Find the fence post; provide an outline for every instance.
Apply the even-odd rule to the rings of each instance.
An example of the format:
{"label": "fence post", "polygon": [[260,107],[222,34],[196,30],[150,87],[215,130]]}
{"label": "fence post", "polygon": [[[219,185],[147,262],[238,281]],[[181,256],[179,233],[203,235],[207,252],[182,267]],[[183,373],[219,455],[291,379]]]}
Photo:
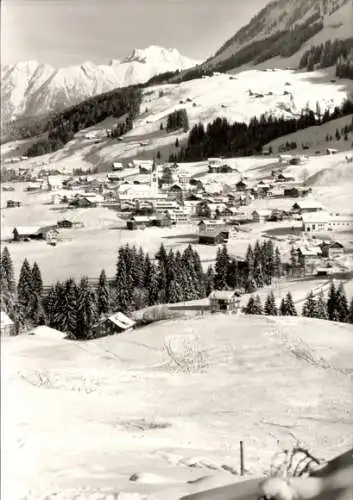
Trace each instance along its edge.
{"label": "fence post", "polygon": [[244,476],[244,448],[243,441],[240,441],[240,475],[243,476]]}

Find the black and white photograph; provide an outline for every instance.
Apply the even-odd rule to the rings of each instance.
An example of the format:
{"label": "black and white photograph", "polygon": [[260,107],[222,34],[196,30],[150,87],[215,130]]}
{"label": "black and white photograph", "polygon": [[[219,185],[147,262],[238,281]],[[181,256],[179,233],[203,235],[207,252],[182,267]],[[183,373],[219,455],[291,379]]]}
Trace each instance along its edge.
{"label": "black and white photograph", "polygon": [[0,191],[1,213],[0,297],[1,321],[1,500],[353,500],[353,0],[1,0],[1,92]]}

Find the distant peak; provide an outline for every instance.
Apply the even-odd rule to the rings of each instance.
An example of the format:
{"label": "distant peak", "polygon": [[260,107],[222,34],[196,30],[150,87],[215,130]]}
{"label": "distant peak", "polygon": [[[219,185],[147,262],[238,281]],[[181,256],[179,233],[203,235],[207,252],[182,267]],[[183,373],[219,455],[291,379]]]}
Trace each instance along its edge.
{"label": "distant peak", "polygon": [[151,45],[144,49],[135,48],[132,52],[123,62],[146,62],[147,59],[167,59],[171,57],[180,57],[180,53],[175,49],[169,48],[169,49],[154,45]]}

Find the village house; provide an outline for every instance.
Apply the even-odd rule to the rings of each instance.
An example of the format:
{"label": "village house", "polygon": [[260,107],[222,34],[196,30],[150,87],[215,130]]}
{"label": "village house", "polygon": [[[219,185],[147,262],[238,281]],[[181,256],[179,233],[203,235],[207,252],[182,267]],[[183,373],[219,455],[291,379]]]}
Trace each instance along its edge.
{"label": "village house", "polygon": [[16,228],[18,238],[21,240],[49,240],[59,235],[59,231],[57,229],[57,225],[49,225],[41,227],[23,227],[17,226],[13,231],[14,238],[16,233],[15,230]]}
{"label": "village house", "polygon": [[304,214],[302,217],[302,230],[306,232],[315,232],[338,231],[348,231],[353,229],[353,215],[347,214],[330,214],[324,211],[320,211],[322,212]]}
{"label": "village house", "polygon": [[216,245],[223,244],[227,242],[228,242],[229,236],[229,228],[220,230],[217,227],[206,232],[200,232],[199,235],[198,242],[199,244],[212,245]]}
{"label": "village house", "polygon": [[92,208],[96,207],[104,202],[104,197],[100,195],[93,193],[88,193],[86,194],[76,195],[69,203],[70,206],[77,208]]}
{"label": "village house", "polygon": [[124,170],[124,166],[123,163],[119,162],[113,162],[112,166],[112,170],[116,172],[117,171],[122,171]]}
{"label": "village house", "polygon": [[203,220],[198,223],[198,227],[199,233],[205,233],[210,232],[216,229],[220,231],[224,229],[225,231],[227,228],[227,224],[222,220]]}
{"label": "village house", "polygon": [[269,209],[261,209],[263,210],[258,209],[260,210],[255,210],[252,212],[252,216],[253,222],[259,223],[263,223],[270,220],[272,213],[273,212]]}
{"label": "village house", "polygon": [[11,319],[6,312],[1,310],[0,313],[0,332],[1,336],[8,336],[15,335],[15,325],[13,321]]}
{"label": "village house", "polygon": [[100,321],[93,329],[94,334],[94,338],[117,334],[131,332],[134,328],[136,324],[133,320],[120,312],[118,312]]}
{"label": "village house", "polygon": [[126,228],[129,230],[144,229],[147,227],[151,227],[153,224],[153,218],[150,216],[146,216],[134,215],[136,216],[132,216],[130,220],[128,220],[126,224]]}
{"label": "village house", "polygon": [[240,304],[241,290],[214,290],[209,296],[209,302],[210,312],[213,313],[223,312],[232,314],[240,311]]}
{"label": "village house", "polygon": [[283,183],[296,182],[296,178],[295,177],[288,174],[286,174],[280,173],[275,180],[276,183]]}
{"label": "village house", "polygon": [[296,252],[299,266],[302,268],[304,275],[314,275],[316,268],[320,265],[322,258],[322,253],[320,247],[312,247],[300,246]]}
{"label": "village house", "polygon": [[333,242],[323,242],[320,246],[323,258],[334,259],[340,257],[345,254],[344,253],[344,245],[339,242],[335,241],[331,241]]}
{"label": "village house", "polygon": [[245,180],[241,179],[235,186],[237,191],[239,192],[243,192],[249,189],[249,185],[248,184]]}
{"label": "village house", "polygon": [[7,209],[8,208],[12,208],[19,207],[21,206],[21,202],[20,201],[8,200],[6,204]]}
{"label": "village house", "polygon": [[315,212],[319,212],[323,210],[323,205],[319,202],[315,200],[302,200],[304,201],[300,201],[296,202],[292,205],[291,212],[294,213],[302,215],[302,214]]}
{"label": "village house", "polygon": [[184,201],[183,204],[184,207],[188,212],[190,216],[195,216],[197,213],[197,207],[199,203],[199,201],[195,201],[189,200],[188,201]]}
{"label": "village house", "polygon": [[168,210],[164,213],[160,213],[150,217],[152,226],[161,227],[170,227],[174,222]]}
{"label": "village house", "polygon": [[190,213],[188,209],[184,207],[178,207],[178,208],[170,210],[168,208],[167,213],[171,220],[173,224],[181,224],[189,222],[190,218]]}

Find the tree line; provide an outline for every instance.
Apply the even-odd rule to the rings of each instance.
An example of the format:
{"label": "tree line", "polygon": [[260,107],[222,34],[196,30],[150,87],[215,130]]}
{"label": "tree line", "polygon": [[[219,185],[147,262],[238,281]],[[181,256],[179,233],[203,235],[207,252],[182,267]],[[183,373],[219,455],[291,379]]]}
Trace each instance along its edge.
{"label": "tree line", "polygon": [[[109,117],[119,118],[126,114],[128,118],[124,121],[124,128],[132,126],[132,121],[138,114],[142,100],[142,93],[141,86],[137,85],[119,89],[93,97],[65,110],[42,122],[35,121],[33,128],[29,125],[24,128],[19,130],[20,137],[32,137],[40,134],[45,135],[45,137],[31,145],[26,152],[26,156],[36,156],[52,152],[62,147],[73,138],[76,133],[81,130],[99,123]],[[118,124],[117,131],[122,130],[122,125]],[[42,130],[37,128],[42,126]]]}
{"label": "tree line", "polygon": [[304,68],[312,72],[316,67],[321,69],[336,65],[336,76],[343,78],[353,78],[353,37],[343,40],[336,39],[332,41],[328,40],[324,43],[312,47],[303,53],[299,64],[299,68]]}
{"label": "tree line", "polygon": [[[301,313],[304,317],[335,321],[353,324],[353,296],[349,304],[342,282],[337,287],[332,281],[328,294],[326,299],[322,290],[316,298],[312,291],[308,294],[304,302]],[[273,292],[270,292],[267,296],[263,305],[259,295],[251,295],[244,310],[245,314],[254,315],[262,315],[262,314],[274,316],[278,315],[285,316],[297,316],[298,314],[290,291],[281,300],[278,308],[276,302]]]}
{"label": "tree line", "polygon": [[167,123],[166,128],[168,132],[183,129],[184,132],[187,132],[189,129],[189,122],[187,112],[185,108],[174,111],[167,116]]}
{"label": "tree line", "polygon": [[283,117],[279,118],[263,115],[259,118],[253,117],[248,124],[241,122],[235,122],[231,125],[226,118],[217,118],[206,127],[201,123],[196,124],[189,132],[186,146],[180,149],[179,154],[172,157],[180,161],[202,161],[211,156],[222,156],[226,157],[239,156],[247,156],[261,153],[265,145],[277,138],[310,127],[319,125],[353,113],[353,101],[346,100],[340,107],[336,106],[333,111],[328,110],[322,111],[318,103],[316,112],[308,108],[302,111],[300,117],[287,120]]}
{"label": "tree line", "polygon": [[[64,332],[72,339],[85,339],[94,337],[94,327],[104,318],[118,311],[127,313],[153,305],[195,300],[207,297],[213,290],[238,289],[242,292],[253,293],[258,289],[271,284],[273,279],[282,277],[282,267],[279,249],[274,249],[272,240],[261,242],[257,241],[254,246],[249,245],[244,262],[230,257],[225,245],[218,249],[215,265],[203,271],[199,254],[190,244],[183,252],[171,250],[167,251],[162,243],[153,260],[143,249],[126,245],[119,248],[114,280],[109,281],[104,270],[101,271],[98,282],[93,288],[85,276],[78,283],[71,278],[53,285],[45,293],[40,269],[35,261],[32,267],[26,258],[22,264],[17,285],[15,280],[12,259],[6,246],[2,252],[0,261],[1,281],[1,309],[7,312],[15,324],[16,334],[39,325],[46,325]],[[352,322],[353,312],[353,298],[349,306],[342,284],[337,289],[332,285],[326,302],[321,293],[317,300],[311,291],[304,304],[302,314],[306,316],[345,322]],[[290,293],[283,299],[278,311],[273,293],[269,293],[263,308],[259,296],[251,296],[244,312],[248,314],[289,315],[297,315]]]}

